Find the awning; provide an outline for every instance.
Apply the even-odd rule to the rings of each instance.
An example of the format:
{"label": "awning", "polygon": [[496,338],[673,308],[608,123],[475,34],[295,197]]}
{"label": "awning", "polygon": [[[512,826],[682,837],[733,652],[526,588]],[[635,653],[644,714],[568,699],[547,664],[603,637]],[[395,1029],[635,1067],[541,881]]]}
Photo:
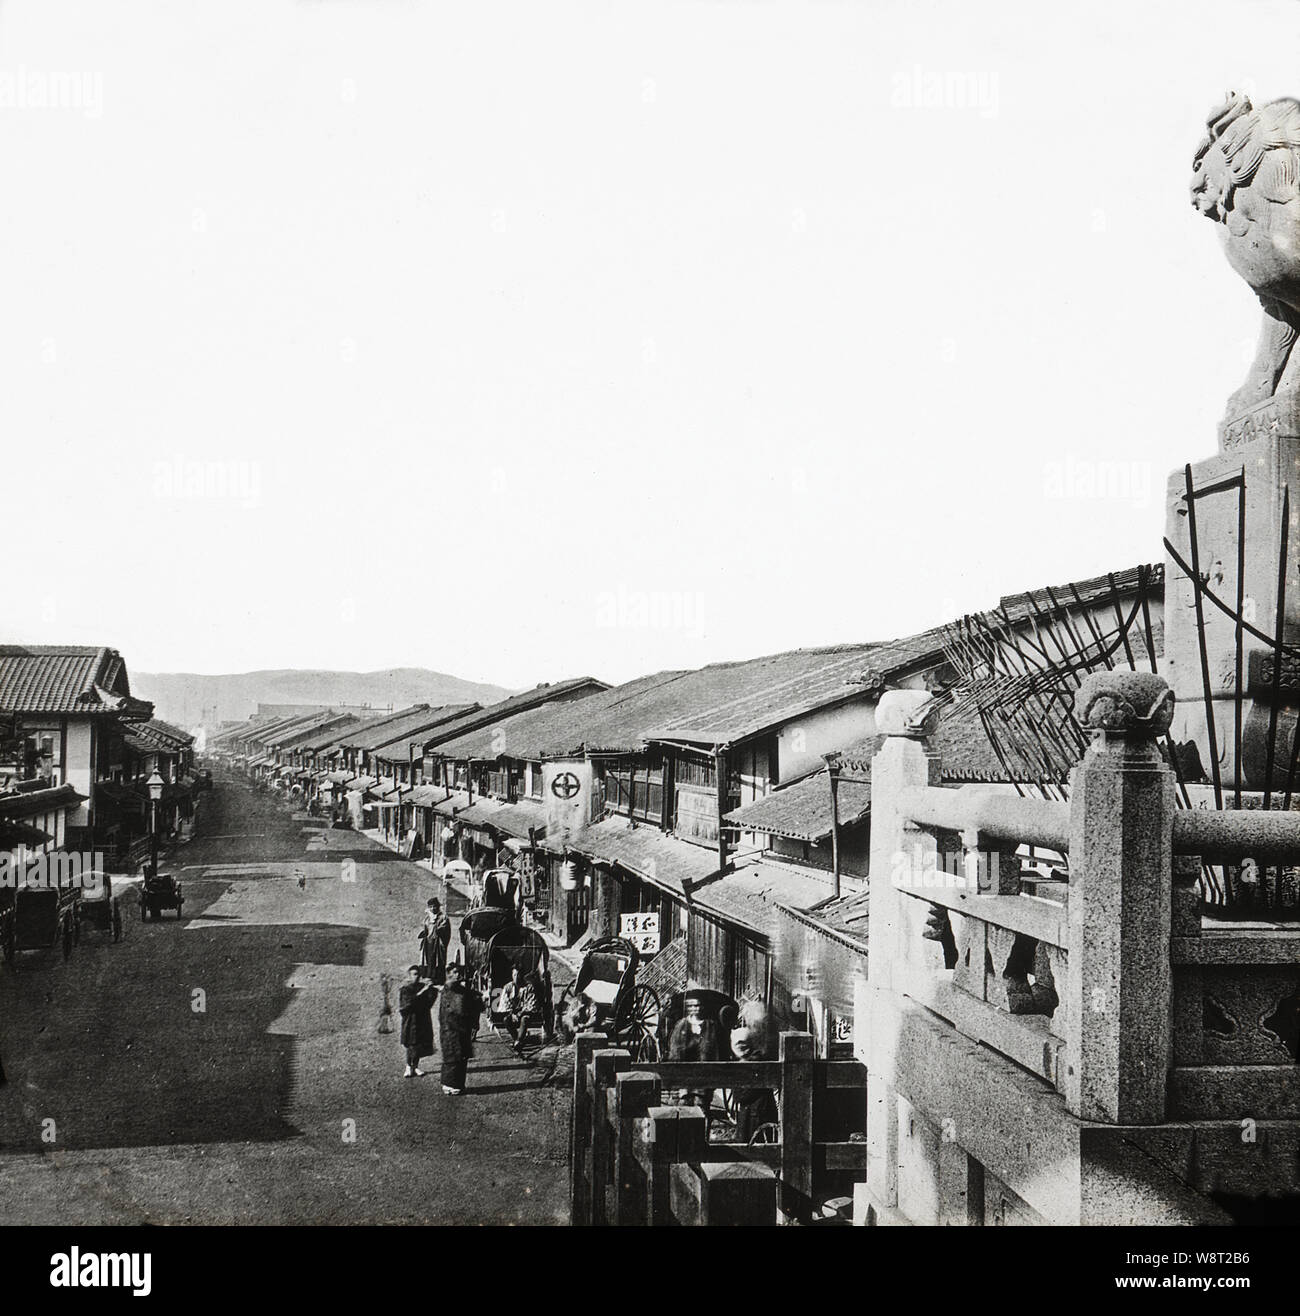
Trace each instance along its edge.
{"label": "awning", "polygon": [[64,785],[29,791],[22,791],[0,796],[0,817],[13,819],[30,817],[62,809],[74,808],[87,798],[81,795],[70,785]]}
{"label": "awning", "polygon": [[20,845],[35,846],[42,846],[53,839],[51,835],[40,829],[20,821],[5,819],[0,819],[0,848],[12,848]]}
{"label": "awning", "polygon": [[464,810],[470,805],[470,798],[466,792],[454,791],[449,798],[445,796],[433,802],[431,806],[434,812],[442,816],[450,818],[459,816],[459,812]]}
{"label": "awning", "polygon": [[[700,882],[718,871],[717,849],[692,844],[666,834],[650,824],[633,828],[625,818],[615,817],[589,826],[568,841],[567,849],[594,861],[615,864],[681,900],[686,899],[686,887]],[[553,853],[560,853],[566,846],[558,840],[547,839],[546,848]]]}
{"label": "awning", "polygon": [[546,807],[539,801],[523,800],[507,804],[502,803],[490,819],[490,826],[503,836],[527,841],[530,828],[534,829],[539,840],[544,834],[547,823]]}
{"label": "awning", "polygon": [[779,920],[779,906],[803,911],[828,899],[832,891],[829,875],[804,867],[761,860],[738,867],[732,872],[711,878],[693,888],[690,898],[694,906],[724,921],[747,929],[769,939],[774,938]]}
{"label": "awning", "polygon": [[414,787],[409,793],[408,801],[416,807],[425,808],[432,808],[446,796],[446,791],[444,787],[425,784]]}
{"label": "awning", "polygon": [[363,791],[372,788],[378,784],[378,779],[373,777],[363,776],[359,776],[348,779],[344,782],[345,790],[350,791]]}

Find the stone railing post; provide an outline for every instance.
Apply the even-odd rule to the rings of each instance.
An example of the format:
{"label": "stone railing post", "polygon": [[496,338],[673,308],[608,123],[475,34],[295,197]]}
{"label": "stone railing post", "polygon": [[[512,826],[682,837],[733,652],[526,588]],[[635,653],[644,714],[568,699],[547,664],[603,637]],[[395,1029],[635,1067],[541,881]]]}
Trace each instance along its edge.
{"label": "stone railing post", "polygon": [[902,790],[940,783],[941,762],[926,740],[936,727],[938,711],[928,691],[901,690],[885,692],[876,709],[877,730],[887,738],[871,762],[872,791],[869,883],[868,978],[874,986],[889,988],[896,968],[908,963],[932,964],[934,943],[923,940],[926,906],[901,894],[900,888],[933,881],[937,865],[937,847],[933,835],[906,820],[898,803]]}
{"label": "stone railing post", "polygon": [[876,710],[877,730],[887,738],[872,760],[872,799],[867,982],[863,998],[865,1011],[855,1003],[856,1046],[874,1057],[868,1076],[866,1191],[878,1216],[884,1217],[897,1206],[898,1116],[893,1056],[879,1055],[870,1045],[875,996],[891,994],[909,964],[942,968],[942,949],[923,938],[927,906],[903,894],[899,887],[932,880],[938,864],[935,837],[907,821],[900,808],[900,792],[908,788],[939,784],[942,764],[925,740],[937,723],[937,710],[927,691],[889,691],[882,696]]}
{"label": "stone railing post", "polygon": [[1155,674],[1114,671],[1088,676],[1076,696],[1076,716],[1093,741],[1072,774],[1068,978],[1069,1008],[1065,1095],[1069,1110],[1083,1119],[1115,1124],[1149,1124],[1163,1121],[1172,1051],[1172,973],[1170,957],[1174,780],[1155,743],[1171,724],[1174,698],[1165,681]]}

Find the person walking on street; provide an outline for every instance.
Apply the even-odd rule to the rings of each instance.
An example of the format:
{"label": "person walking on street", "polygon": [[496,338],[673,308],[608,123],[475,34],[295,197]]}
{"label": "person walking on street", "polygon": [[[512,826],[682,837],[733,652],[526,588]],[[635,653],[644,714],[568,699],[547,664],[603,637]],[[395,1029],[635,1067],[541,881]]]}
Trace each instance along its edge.
{"label": "person walking on street", "polygon": [[451,936],[451,922],[442,912],[440,902],[436,897],[427,901],[424,924],[419,935],[421,943],[421,955],[426,974],[435,985],[440,986],[446,981],[447,954]]}
{"label": "person walking on street", "polygon": [[407,1062],[404,1077],[422,1077],[424,1072],[418,1068],[420,1059],[433,1054],[432,1008],[437,991],[431,982],[422,982],[420,965],[410,965],[408,972],[408,981],[402,985],[399,995],[399,1011],[401,1019],[400,1041],[405,1049]]}
{"label": "person walking on street", "polygon": [[463,980],[463,967],[454,963],[446,968],[446,985],[442,995],[439,1014],[439,1036],[441,1055],[441,1079],[443,1093],[458,1096],[465,1089],[468,1061],[472,1055],[473,1040],[477,1033],[483,1005],[481,998]]}

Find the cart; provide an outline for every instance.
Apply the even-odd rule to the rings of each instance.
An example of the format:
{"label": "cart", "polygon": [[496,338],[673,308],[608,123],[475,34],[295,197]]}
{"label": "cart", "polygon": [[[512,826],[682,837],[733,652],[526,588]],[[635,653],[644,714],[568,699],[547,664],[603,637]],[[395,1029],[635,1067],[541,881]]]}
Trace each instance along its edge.
{"label": "cart", "polygon": [[621,937],[607,937],[593,943],[584,956],[576,978],[565,990],[560,1002],[562,1011],[570,998],[580,1002],[581,1028],[605,1033],[613,1045],[627,1047],[634,1061],[655,1062],[660,1056],[659,1035],[661,1009],[658,994],[647,984],[637,984],[635,980],[640,957],[632,943]]}
{"label": "cart", "polygon": [[32,885],[4,889],[5,903],[0,919],[0,946],[6,963],[14,964],[18,951],[50,949],[61,944],[65,960],[70,956],[73,946],[80,941],[81,890],[75,886]]}
{"label": "cart", "polygon": [[172,874],[164,873],[152,873],[146,870],[141,895],[141,916],[142,922],[151,915],[155,921],[161,920],[163,909],[175,909],[178,920],[182,915],[183,895],[181,885]]}
{"label": "cart", "polygon": [[95,873],[91,884],[84,887],[81,900],[81,921],[100,931],[111,933],[113,943],[119,942],[123,935],[122,895],[124,886],[134,893],[134,885],[130,880],[119,877],[116,889],[112,875]]}

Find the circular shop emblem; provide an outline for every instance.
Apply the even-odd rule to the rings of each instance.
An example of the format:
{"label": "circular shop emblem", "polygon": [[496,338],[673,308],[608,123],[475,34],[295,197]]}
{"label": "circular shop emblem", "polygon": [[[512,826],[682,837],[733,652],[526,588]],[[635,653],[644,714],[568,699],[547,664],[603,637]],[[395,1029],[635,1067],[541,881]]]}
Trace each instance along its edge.
{"label": "circular shop emblem", "polygon": [[564,800],[570,800],[581,791],[581,782],[575,773],[566,771],[556,775],[551,784],[551,791],[558,798]]}

